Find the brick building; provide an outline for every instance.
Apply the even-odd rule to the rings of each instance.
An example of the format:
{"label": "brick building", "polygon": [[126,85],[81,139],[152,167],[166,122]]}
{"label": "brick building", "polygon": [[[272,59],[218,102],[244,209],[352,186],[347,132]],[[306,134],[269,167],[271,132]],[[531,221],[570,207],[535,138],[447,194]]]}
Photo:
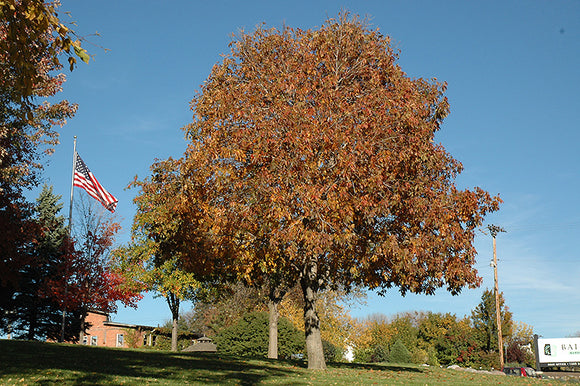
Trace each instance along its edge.
{"label": "brick building", "polygon": [[84,334],[82,344],[109,347],[126,347],[124,348],[134,347],[151,346],[155,344],[155,336],[156,328],[151,326],[136,325],[116,322],[111,321],[108,313],[93,310],[88,312],[85,323],[89,326]]}

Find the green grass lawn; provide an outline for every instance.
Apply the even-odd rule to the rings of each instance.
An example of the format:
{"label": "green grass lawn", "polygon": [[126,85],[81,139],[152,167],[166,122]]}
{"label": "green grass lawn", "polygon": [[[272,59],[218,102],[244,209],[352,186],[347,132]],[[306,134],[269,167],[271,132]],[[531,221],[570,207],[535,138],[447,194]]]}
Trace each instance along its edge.
{"label": "green grass lawn", "polygon": [[200,384],[229,385],[250,385],[263,384],[286,385],[495,385],[538,385],[563,384],[552,380],[545,380],[469,373],[461,371],[411,365],[330,363],[326,371],[308,371],[302,362],[280,361],[261,359],[237,359],[216,354],[174,353],[145,350],[134,350],[7,340],[0,340],[0,385],[64,384],[85,385],[97,384],[130,385],[156,384],[169,385]]}

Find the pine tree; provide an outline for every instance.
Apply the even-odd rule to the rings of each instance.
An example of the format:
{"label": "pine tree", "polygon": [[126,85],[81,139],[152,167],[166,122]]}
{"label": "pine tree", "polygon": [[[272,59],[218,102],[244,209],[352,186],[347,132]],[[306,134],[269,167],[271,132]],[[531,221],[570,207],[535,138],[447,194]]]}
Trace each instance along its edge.
{"label": "pine tree", "polygon": [[397,363],[411,363],[411,354],[405,346],[401,340],[398,340],[392,345],[389,357],[390,362]]}
{"label": "pine tree", "polygon": [[[471,323],[476,332],[479,342],[482,348],[487,351],[498,351],[497,324],[495,297],[493,290],[486,289],[482,295],[481,301],[472,312],[471,317]],[[505,304],[505,300],[502,293],[499,294],[500,306],[500,310],[502,329],[502,336],[505,342],[511,336],[513,328],[512,314],[509,309]]]}
{"label": "pine tree", "polygon": [[14,307],[11,313],[12,327],[16,337],[32,340],[51,338],[57,338],[60,330],[60,323],[62,316],[60,307],[57,301],[47,295],[46,286],[47,281],[54,276],[63,260],[64,252],[64,244],[67,233],[64,217],[59,214],[63,206],[60,195],[54,195],[52,186],[44,185],[42,190],[36,202],[36,213],[35,220],[42,231],[30,249],[31,263],[22,269],[19,285],[19,289],[14,296]]}

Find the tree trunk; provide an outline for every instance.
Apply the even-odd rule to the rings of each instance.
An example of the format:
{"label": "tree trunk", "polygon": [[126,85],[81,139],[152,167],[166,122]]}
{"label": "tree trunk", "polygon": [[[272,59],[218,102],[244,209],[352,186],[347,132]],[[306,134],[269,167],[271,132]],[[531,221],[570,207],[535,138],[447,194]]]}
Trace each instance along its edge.
{"label": "tree trunk", "polygon": [[273,359],[278,359],[278,318],[279,320],[278,304],[279,302],[274,301],[270,299],[268,303],[269,311],[269,337],[268,354],[268,358]]}
{"label": "tree trunk", "polygon": [[172,332],[171,347],[171,351],[176,352],[178,349],[178,317],[174,315],[173,317],[172,324]]}
{"label": "tree trunk", "polygon": [[305,331],[306,347],[308,362],[308,369],[317,370],[325,370],[326,366],[320,331],[320,321],[316,312],[315,305],[315,298],[318,288],[317,266],[315,261],[310,261],[304,271],[301,280],[301,286],[303,291],[304,303],[304,315]]}
{"label": "tree trunk", "polygon": [[36,334],[36,330],[38,318],[37,319],[38,313],[38,308],[34,302],[30,310],[30,314],[27,338],[29,340],[34,340]]}
{"label": "tree trunk", "polygon": [[[87,311],[85,307],[84,308],[83,306],[82,311],[80,318],[80,325],[79,340],[79,344],[83,344],[83,340],[85,335],[86,321]],[[64,327],[63,330],[64,332]]]}
{"label": "tree trunk", "polygon": [[170,310],[172,314],[172,326],[171,347],[171,351],[175,352],[178,351],[178,321],[179,313],[180,299],[176,295],[171,292],[170,291],[166,297]]}

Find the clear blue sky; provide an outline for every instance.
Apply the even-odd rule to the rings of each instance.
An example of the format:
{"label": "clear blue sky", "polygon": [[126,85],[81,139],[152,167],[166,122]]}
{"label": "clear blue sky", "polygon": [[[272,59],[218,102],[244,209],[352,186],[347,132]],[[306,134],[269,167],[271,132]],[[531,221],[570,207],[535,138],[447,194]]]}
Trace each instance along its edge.
{"label": "clear blue sky", "polygon": [[[150,1],[146,0],[84,1],[62,0],[61,17],[69,10],[81,36],[99,32],[100,37],[87,37],[91,42],[111,50],[85,45],[96,58],[68,75],[64,97],[79,104],[78,113],[61,131],[61,141],[44,174],[68,207],[73,137],[78,136],[78,152],[103,185],[120,199],[117,212],[124,228],[117,240],[127,242],[135,209],[131,201],[136,192],[123,190],[136,174],[144,178],[154,158],[180,157],[186,147],[181,128],[193,120],[188,103],[222,53],[227,53],[232,34],[244,29],[251,32],[256,25],[314,28],[343,9],[370,18],[373,25],[390,38],[401,51],[399,64],[412,77],[433,78],[447,82],[451,113],[436,138],[466,167],[456,184],[461,188],[481,187],[505,200],[501,210],[486,220],[508,230],[498,236],[499,283],[515,319],[533,326],[536,333],[548,337],[564,337],[580,330],[580,269],[577,244],[580,227],[580,153],[577,146],[580,139],[580,1],[349,1]],[[477,235],[477,267],[484,280],[482,287],[451,298],[443,289],[434,296],[400,296],[395,289],[383,299],[371,294],[366,306],[350,310],[353,317],[382,312],[388,316],[401,311],[426,310],[467,315],[479,302],[484,288],[493,288],[492,241],[490,235]],[[136,310],[121,308],[112,320],[151,325],[161,324],[171,316],[164,300],[147,297]]]}

